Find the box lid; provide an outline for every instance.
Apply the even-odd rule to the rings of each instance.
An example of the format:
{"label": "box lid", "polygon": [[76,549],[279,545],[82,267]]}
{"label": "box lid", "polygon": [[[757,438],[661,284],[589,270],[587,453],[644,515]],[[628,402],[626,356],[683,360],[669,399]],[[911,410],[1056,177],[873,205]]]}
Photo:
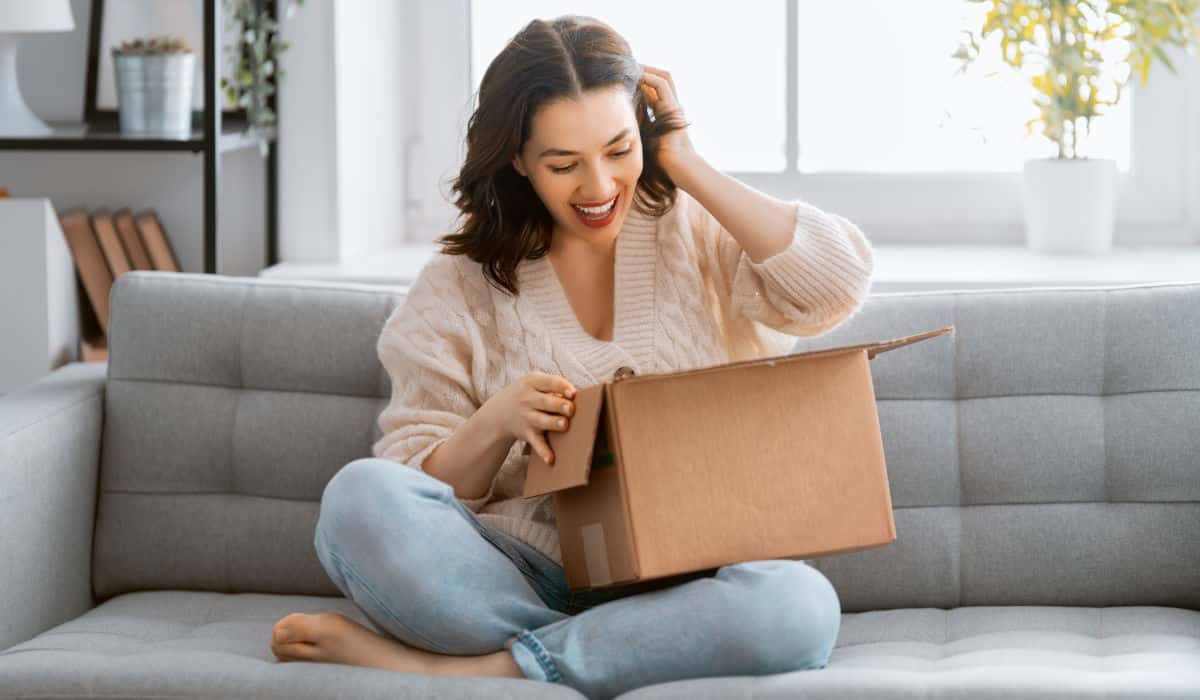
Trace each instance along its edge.
{"label": "box lid", "polygon": [[866,350],[868,359],[872,359],[878,354],[934,337],[953,333],[955,328],[950,326],[893,339],[735,362],[686,370],[616,378],[578,390],[575,401],[575,412],[567,432],[547,431],[548,443],[555,456],[555,464],[547,464],[536,451],[530,454],[523,496],[532,497],[587,484],[593,459],[593,449],[600,426],[599,422],[606,403],[611,401],[611,387],[614,382],[646,381],[668,376],[727,370],[752,365],[800,362],[817,357]]}
{"label": "box lid", "polygon": [[531,453],[524,488],[524,497],[531,497],[583,485],[588,481],[599,420],[609,382],[603,382],[578,390],[574,399],[575,409],[568,431],[547,431],[548,441],[555,458],[554,465],[547,464],[536,451]]}

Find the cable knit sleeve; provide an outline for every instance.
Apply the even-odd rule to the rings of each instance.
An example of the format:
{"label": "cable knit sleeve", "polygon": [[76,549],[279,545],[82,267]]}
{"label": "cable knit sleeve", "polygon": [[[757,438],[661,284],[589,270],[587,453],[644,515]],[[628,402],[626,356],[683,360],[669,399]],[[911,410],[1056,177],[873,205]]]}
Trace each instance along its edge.
{"label": "cable knit sleeve", "polygon": [[[423,471],[424,460],[479,408],[472,378],[472,367],[484,359],[479,335],[470,317],[460,311],[461,288],[454,283],[457,274],[453,264],[431,264],[417,277],[404,302],[388,317],[377,343],[377,353],[391,380],[391,399],[377,421],[383,436],[373,445],[373,454]],[[477,499],[458,499],[473,512],[477,512],[493,497],[496,479],[485,494]]]}
{"label": "cable knit sleeve", "polygon": [[754,262],[737,241],[699,202],[689,196],[687,215],[703,265],[718,277],[719,289],[728,295],[733,313],[761,323],[775,330],[794,336],[812,336],[831,330],[858,311],[867,298],[874,264],[873,250],[869,241],[857,226],[840,215],[825,212],[800,200],[793,201],[796,212],[792,243],[782,251],[760,262]]}

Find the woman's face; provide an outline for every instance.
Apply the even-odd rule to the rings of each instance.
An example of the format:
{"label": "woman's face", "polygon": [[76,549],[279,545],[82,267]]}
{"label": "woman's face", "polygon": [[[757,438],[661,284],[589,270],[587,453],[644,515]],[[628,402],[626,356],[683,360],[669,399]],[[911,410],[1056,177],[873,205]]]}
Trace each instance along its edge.
{"label": "woman's face", "polygon": [[641,141],[630,96],[618,86],[585,92],[580,99],[561,99],[543,106],[533,117],[530,137],[512,164],[518,173],[527,177],[555,221],[556,232],[589,240],[611,240],[616,236],[630,207],[643,166]]}

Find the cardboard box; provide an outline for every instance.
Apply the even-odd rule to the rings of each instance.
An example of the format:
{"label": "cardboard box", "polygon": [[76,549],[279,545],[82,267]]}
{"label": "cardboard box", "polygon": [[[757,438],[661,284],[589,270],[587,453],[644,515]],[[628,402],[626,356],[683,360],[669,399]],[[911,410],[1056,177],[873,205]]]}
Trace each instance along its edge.
{"label": "cardboard box", "polygon": [[883,352],[954,331],[950,326],[902,338],[746,361],[684,371],[633,376],[627,367],[611,380],[578,390],[569,430],[547,432],[556,463],[550,466],[535,452],[531,454],[524,489],[526,498],[553,492],[565,574],[572,591],[620,585],[762,559],[808,557],[856,551],[890,544],[897,539],[869,360]]}

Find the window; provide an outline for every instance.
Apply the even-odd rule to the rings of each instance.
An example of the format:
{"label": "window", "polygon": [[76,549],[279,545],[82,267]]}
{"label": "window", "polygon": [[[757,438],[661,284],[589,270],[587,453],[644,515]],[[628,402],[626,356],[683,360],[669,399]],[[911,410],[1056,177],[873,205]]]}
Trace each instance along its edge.
{"label": "window", "polygon": [[[918,3],[871,0],[842,3],[796,0],[795,19],[788,22],[788,1],[772,0],[739,3],[735,11],[728,6],[633,0],[510,0],[504,3],[474,2],[471,7],[472,90],[476,90],[489,62],[529,20],[573,13],[598,17],[628,39],[639,61],[671,71],[690,119],[695,146],[719,169],[740,172],[781,172],[787,168],[786,122],[795,124],[796,154],[789,167],[802,172],[1018,172],[1023,160],[1051,155],[1054,147],[1042,137],[1026,137],[1024,123],[1037,115],[1028,81],[999,59],[999,35],[991,35],[981,58],[964,73],[952,55],[965,28],[978,32],[989,6],[956,0],[923,0]],[[1095,121],[1081,153],[1117,159],[1119,169],[1128,171],[1130,95],[1126,94],[1113,112]],[[787,115],[788,42],[794,43],[795,115]],[[685,18],[686,31],[663,31]]]}
{"label": "window", "polygon": [[[797,10],[797,52],[799,168],[804,172],[1018,172],[1024,160],[1054,155],[1055,147],[1037,132],[1027,139],[1024,124],[1037,115],[1030,82],[1001,60],[998,32],[990,34],[978,60],[961,73],[961,62],[951,56],[967,28],[977,35],[991,4],[974,4],[959,0],[927,0],[899,3],[889,0],[857,0],[851,4],[799,0]],[[1082,154],[1117,159],[1118,169],[1128,171],[1130,146],[1129,117],[1131,101],[1126,93],[1113,112],[1093,121],[1090,141],[1080,144]]]}
{"label": "window", "polygon": [[[854,220],[877,242],[1019,243],[1023,238],[1019,175],[1024,160],[1054,156],[1056,147],[1038,133],[1026,138],[1025,123],[1036,115],[1028,80],[999,59],[999,36],[990,36],[981,57],[963,74],[953,54],[968,27],[977,33],[989,5],[956,0],[859,0],[849,4],[810,0],[747,0],[730,4],[632,0],[467,0],[463,3],[420,2],[424,66],[421,81],[463,81],[457,102],[423,103],[421,121],[431,130],[445,123],[446,107],[463,112],[456,121],[463,132],[482,73],[507,40],[530,20],[570,13],[596,16],[627,37],[639,61],[672,71],[690,120],[694,144],[713,165],[776,197],[801,198]],[[1195,58],[1168,48],[1179,75],[1155,63],[1147,87],[1130,80],[1116,109],[1093,122],[1090,136],[1080,142],[1081,154],[1116,159],[1119,172],[1117,243],[1185,243],[1199,215],[1189,195],[1200,179],[1200,167],[1191,153],[1200,151],[1200,103]],[[418,161],[412,176],[417,182],[449,173],[462,158],[460,133],[452,159],[447,142],[434,150],[448,153],[441,168]],[[465,63],[461,74],[442,75],[453,67]]]}
{"label": "window", "polygon": [[[628,40],[639,62],[669,70],[680,92],[685,113],[694,124],[689,131],[694,145],[719,169],[739,171],[782,171],[785,163],[785,65],[784,4],[780,2],[744,2],[735,13],[716,4],[622,0],[571,2],[547,0],[519,0],[510,2],[472,2],[472,91],[476,90],[488,64],[512,36],[533,18],[547,19],[569,13],[593,16],[607,23]],[[732,44],[715,51],[710,38],[728,36]],[[686,31],[667,30],[680,22],[680,14],[686,14]]]}

